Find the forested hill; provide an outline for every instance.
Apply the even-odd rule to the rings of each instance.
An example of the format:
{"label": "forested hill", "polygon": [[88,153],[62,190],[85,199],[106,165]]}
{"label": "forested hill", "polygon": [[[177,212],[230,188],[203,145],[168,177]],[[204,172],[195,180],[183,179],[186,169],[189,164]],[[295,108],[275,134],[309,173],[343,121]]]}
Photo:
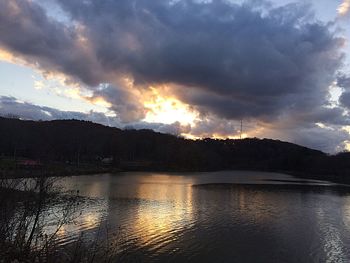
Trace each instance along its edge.
{"label": "forested hill", "polygon": [[303,172],[323,174],[339,174],[343,175],[350,170],[350,154],[344,153],[333,156],[329,156],[322,152],[290,143],[268,139],[250,139],[234,140],[230,139],[222,140],[211,139],[189,140],[171,135],[158,133],[150,130],[123,130],[84,121],[72,120],[41,121],[39,122],[5,118],[0,118],[0,155],[4,158],[29,158],[33,160],[40,160],[42,164],[53,162],[69,164],[92,164],[99,165],[107,160],[109,166],[122,169],[188,171],[205,171],[231,169],[242,169]]}

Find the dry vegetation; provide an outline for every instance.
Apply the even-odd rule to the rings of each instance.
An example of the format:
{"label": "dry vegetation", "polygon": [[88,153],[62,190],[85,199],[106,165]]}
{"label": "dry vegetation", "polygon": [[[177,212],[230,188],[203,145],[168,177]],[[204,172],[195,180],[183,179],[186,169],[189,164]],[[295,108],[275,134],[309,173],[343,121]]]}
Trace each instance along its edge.
{"label": "dry vegetation", "polygon": [[119,233],[109,234],[107,227],[100,227],[93,236],[92,240],[86,238],[83,233],[73,242],[64,246],[59,245],[57,235],[62,228],[67,224],[75,221],[80,215],[78,208],[83,199],[75,193],[65,194],[59,193],[59,189],[56,188],[54,183],[56,179],[43,177],[27,179],[0,179],[0,262],[73,262],[114,262],[118,261],[116,255],[119,248]]}

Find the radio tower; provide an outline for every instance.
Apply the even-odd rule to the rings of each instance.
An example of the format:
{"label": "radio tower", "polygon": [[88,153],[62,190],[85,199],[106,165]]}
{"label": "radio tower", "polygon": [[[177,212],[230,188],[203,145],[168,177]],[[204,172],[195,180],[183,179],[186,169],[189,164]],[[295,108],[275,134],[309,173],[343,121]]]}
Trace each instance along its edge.
{"label": "radio tower", "polygon": [[240,128],[240,139],[242,139],[243,123],[243,119],[241,119]]}

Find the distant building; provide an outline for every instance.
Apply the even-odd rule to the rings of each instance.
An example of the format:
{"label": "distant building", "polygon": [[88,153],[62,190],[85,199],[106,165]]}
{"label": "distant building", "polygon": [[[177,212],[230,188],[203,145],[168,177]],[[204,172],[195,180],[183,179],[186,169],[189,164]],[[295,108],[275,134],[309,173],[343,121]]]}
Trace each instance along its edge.
{"label": "distant building", "polygon": [[20,159],[17,161],[17,165],[24,167],[33,168],[41,167],[42,165],[42,164],[39,160],[25,159]]}
{"label": "distant building", "polygon": [[114,157],[109,157],[101,159],[101,163],[104,165],[111,165],[112,164],[114,159],[112,158]]}
{"label": "distant building", "polygon": [[152,162],[150,161],[142,160],[138,160],[140,161],[121,161],[120,163],[120,167],[124,169],[131,170],[137,170],[144,169],[148,168],[152,166]]}

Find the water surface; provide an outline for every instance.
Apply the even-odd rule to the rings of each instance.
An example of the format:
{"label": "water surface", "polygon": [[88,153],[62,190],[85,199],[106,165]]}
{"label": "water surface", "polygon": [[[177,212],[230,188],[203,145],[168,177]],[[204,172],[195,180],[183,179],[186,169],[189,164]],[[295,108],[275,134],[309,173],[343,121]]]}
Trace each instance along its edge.
{"label": "water surface", "polygon": [[95,235],[101,232],[101,228],[108,229],[108,239],[117,239],[116,259],[120,259],[141,262],[316,262],[350,262],[350,190],[345,186],[338,186],[327,182],[296,179],[289,175],[255,172],[243,172],[234,171],[228,172],[176,174],[154,173],[124,173],[116,175],[102,175],[71,177],[65,178],[60,183],[65,190],[79,191],[79,195],[86,197],[89,201],[81,205],[79,217],[59,232],[60,242],[64,245],[75,239],[82,231]]}

